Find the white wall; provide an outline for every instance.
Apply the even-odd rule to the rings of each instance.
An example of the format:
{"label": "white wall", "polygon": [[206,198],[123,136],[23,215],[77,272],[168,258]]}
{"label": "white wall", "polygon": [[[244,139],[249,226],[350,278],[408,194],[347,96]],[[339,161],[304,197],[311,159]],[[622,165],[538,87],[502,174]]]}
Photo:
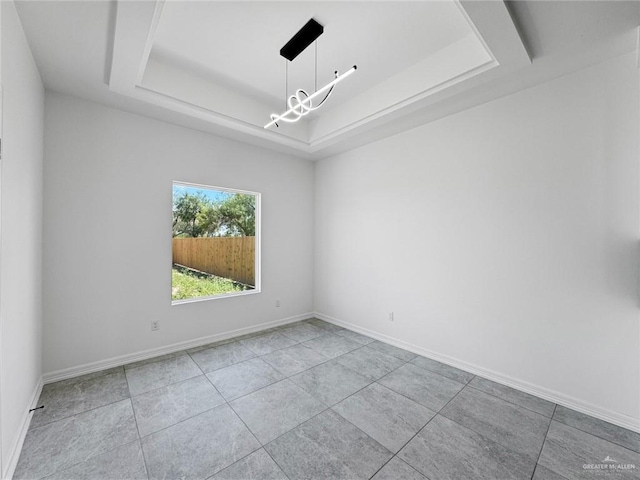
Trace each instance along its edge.
{"label": "white wall", "polygon": [[[630,54],[317,163],[316,170],[315,310],[322,314],[395,339],[430,355],[538,393],[627,426],[640,428],[640,337],[638,304],[639,176],[639,128],[638,71]],[[390,311],[395,311],[395,323],[387,320]]]}
{"label": "white wall", "polygon": [[[313,167],[312,163],[54,93],[47,92],[45,104],[44,332],[43,369],[47,373],[312,312],[313,219]],[[173,180],[255,191],[262,193],[262,293],[258,294],[171,306],[171,213]],[[150,332],[150,321],[160,320],[160,332]],[[281,308],[275,308],[275,298],[281,299]]]}
{"label": "white wall", "polygon": [[2,57],[3,123],[0,198],[1,245],[0,250],[0,324],[1,330],[0,415],[2,447],[2,478],[6,478],[16,461],[28,412],[40,382],[41,370],[42,306],[41,300],[42,234],[42,182],[44,89],[12,1],[2,1],[0,5],[2,12]]}

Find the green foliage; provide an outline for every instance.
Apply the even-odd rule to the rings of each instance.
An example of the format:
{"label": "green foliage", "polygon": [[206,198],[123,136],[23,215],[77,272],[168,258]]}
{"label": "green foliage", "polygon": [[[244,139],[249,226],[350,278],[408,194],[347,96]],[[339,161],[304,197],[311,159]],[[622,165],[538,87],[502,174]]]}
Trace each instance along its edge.
{"label": "green foliage", "polygon": [[206,208],[210,207],[211,203],[203,194],[195,195],[185,192],[180,196],[174,197],[173,208],[173,236],[196,237],[203,236],[206,230],[206,226],[202,221],[203,212]]}
{"label": "green foliage", "polygon": [[173,237],[180,237],[245,236],[255,236],[255,213],[256,203],[254,195],[246,194],[233,194],[224,200],[213,202],[202,193],[194,194],[184,192],[179,195],[174,194],[173,203]]}
{"label": "green foliage", "polygon": [[219,212],[222,224],[227,228],[228,236],[255,236],[255,196],[244,194],[235,194],[219,205]]}
{"label": "green foliage", "polygon": [[206,275],[200,274],[184,269],[173,268],[172,273],[172,300],[177,300],[194,298],[206,296],[211,296],[239,292],[246,290],[251,287],[244,286],[227,279],[211,275]]}

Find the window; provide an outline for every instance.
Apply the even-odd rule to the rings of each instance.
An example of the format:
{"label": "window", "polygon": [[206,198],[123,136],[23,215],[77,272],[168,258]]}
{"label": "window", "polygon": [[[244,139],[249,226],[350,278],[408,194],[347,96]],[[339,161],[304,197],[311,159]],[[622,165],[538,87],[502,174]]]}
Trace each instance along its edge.
{"label": "window", "polygon": [[172,271],[172,304],[192,301],[256,293],[260,290],[259,260],[260,194],[252,192],[178,182],[173,182]]}

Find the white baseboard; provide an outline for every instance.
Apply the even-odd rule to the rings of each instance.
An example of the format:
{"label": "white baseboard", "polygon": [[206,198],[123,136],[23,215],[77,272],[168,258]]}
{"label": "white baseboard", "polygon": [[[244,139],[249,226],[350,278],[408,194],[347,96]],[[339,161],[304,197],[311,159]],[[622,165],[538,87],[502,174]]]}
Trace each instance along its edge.
{"label": "white baseboard", "polygon": [[134,353],[111,358],[94,362],[43,374],[43,383],[46,384],[104,370],[147,359],[188,349],[199,347],[207,344],[225,340],[242,335],[254,333],[275,327],[307,319],[312,317],[314,313],[306,313],[239,329],[208,336]]}
{"label": "white baseboard", "polygon": [[553,390],[514,378],[507,375],[434,352],[343,320],[340,320],[315,311],[312,316],[328,322],[357,332],[417,354],[440,362],[463,370],[538,397],[619,426],[635,432],[640,433],[640,420],[626,415],[593,405],[587,402]]}
{"label": "white baseboard", "polygon": [[33,414],[28,410],[36,407],[43,388],[43,382],[41,377],[37,383],[32,394],[28,409],[23,415],[20,425],[21,425],[20,431],[11,448],[5,470],[2,474],[2,479],[11,479],[15,471],[30,423]]}

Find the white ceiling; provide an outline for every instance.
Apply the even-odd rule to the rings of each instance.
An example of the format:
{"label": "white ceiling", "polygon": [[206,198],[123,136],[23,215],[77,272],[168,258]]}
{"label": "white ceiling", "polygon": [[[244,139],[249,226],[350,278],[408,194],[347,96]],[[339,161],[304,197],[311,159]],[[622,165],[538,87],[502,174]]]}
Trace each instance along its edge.
{"label": "white ceiling", "polygon": [[[640,12],[638,2],[604,1],[516,1],[506,6],[502,1],[332,2],[316,1],[278,2],[164,1],[26,1],[15,2],[46,88],[140,114],[312,159],[336,153],[567,73],[635,49]],[[262,128],[273,112],[284,105],[284,59],[278,55],[280,47],[312,16],[326,27],[318,42],[318,84],[328,81],[334,68],[343,71],[355,63],[360,67],[356,73],[337,86],[333,97],[309,120],[267,131]],[[313,89],[313,46],[290,64],[290,87]]]}
{"label": "white ceiling", "polygon": [[[280,48],[312,17],[326,27],[317,42],[318,52],[317,58],[318,86],[322,86],[332,80],[335,69],[343,72],[358,63],[359,73],[335,91],[348,98],[375,85],[471,33],[471,28],[458,7],[452,2],[239,2],[184,2],[165,2],[153,41],[151,59],[174,65],[197,74],[213,82],[279,106],[284,105],[285,74],[285,59],[279,55]],[[315,50],[313,44],[289,64],[289,87],[314,91]]]}

